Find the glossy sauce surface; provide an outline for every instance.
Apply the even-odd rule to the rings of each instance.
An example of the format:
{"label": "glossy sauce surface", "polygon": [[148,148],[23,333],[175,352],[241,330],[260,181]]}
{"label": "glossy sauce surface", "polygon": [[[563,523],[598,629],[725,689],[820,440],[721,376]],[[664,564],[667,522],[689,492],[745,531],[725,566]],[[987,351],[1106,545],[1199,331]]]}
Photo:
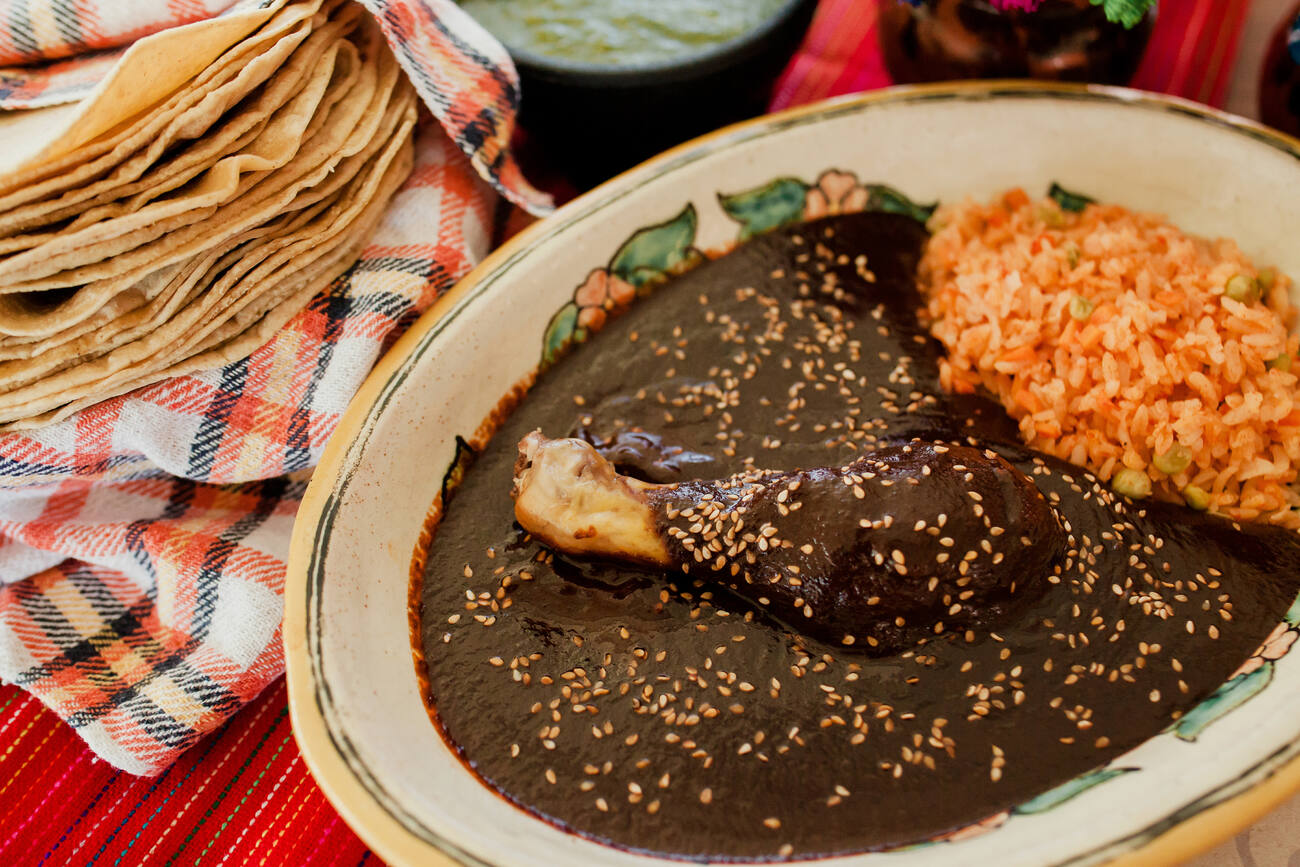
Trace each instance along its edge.
{"label": "glossy sauce surface", "polygon": [[[1234,526],[1180,507],[1118,499],[1079,468],[1023,451],[1000,408],[981,399],[947,397],[936,384],[938,348],[918,323],[913,274],[925,236],[921,226],[902,216],[860,213],[765,235],[662,286],[543,375],[467,471],[434,535],[419,596],[428,699],[445,736],[482,780],[522,807],[573,832],[623,847],[682,857],[706,855],[750,859],[852,852],[915,843],[978,821],[1095,768],[1159,732],[1224,682],[1270,632],[1300,591],[1300,546],[1286,530]],[[918,438],[990,447],[1028,475],[1061,516],[1070,547],[1039,594],[981,622],[906,635],[905,649],[883,654],[799,636],[723,588],[693,579],[553,556],[514,525],[510,490],[518,440],[539,426],[548,436],[583,435],[627,473],[655,482],[718,478],[753,468],[781,470],[844,465],[878,447]],[[834,523],[808,509],[797,526],[814,540]]]}

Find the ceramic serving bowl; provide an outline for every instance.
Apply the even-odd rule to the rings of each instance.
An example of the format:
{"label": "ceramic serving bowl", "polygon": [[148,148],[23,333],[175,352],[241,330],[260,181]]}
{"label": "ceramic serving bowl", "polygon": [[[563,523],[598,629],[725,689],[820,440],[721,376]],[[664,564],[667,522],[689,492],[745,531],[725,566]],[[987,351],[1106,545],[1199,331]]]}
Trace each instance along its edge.
{"label": "ceramic serving bowl", "polygon": [[[500,249],[428,312],[385,357],[348,410],[312,482],[298,519],[290,562],[285,630],[291,711],[303,754],[328,796],[359,834],[390,864],[436,863],[634,865],[653,861],[564,833],[512,806],[474,779],[442,741],[420,701],[408,632],[408,570],[426,514],[456,456],[458,437],[471,437],[499,399],[547,356],[580,342],[617,306],[589,276],[603,270],[628,278],[672,268],[698,250],[716,249],[773,225],[851,208],[904,209],[917,202],[988,196],[1015,184],[1038,193],[1054,182],[1104,200],[1167,213],[1191,233],[1235,236],[1247,254],[1300,275],[1300,249],[1292,239],[1300,218],[1300,143],[1243,121],[1185,103],[1125,90],[1001,83],[976,83],[895,90],[821,104],[727,129],[673,150],[580,198]],[[1300,785],[1300,651],[1288,654],[1300,631],[1298,604],[1262,648],[1208,700],[1172,728],[1105,766],[946,838],[904,850],[832,859],[834,864],[894,867],[989,863],[1017,865],[1175,862],[1236,832]]]}
{"label": "ceramic serving bowl", "polygon": [[655,63],[621,66],[564,60],[507,44],[521,78],[522,103],[520,121],[532,137],[529,142],[545,165],[584,190],[664,149],[721,125],[763,113],[774,83],[803,38],[816,10],[816,0],[785,0],[763,23],[741,36],[706,50]]}

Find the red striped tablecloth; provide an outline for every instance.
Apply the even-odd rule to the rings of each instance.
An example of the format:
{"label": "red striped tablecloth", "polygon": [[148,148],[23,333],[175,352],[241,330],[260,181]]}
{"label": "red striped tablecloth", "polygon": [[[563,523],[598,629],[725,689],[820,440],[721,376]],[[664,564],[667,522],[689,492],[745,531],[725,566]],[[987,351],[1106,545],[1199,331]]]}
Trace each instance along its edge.
{"label": "red striped tablecloth", "polygon": [[[36,701],[14,687],[0,687],[0,864],[270,864],[355,865],[377,861],[334,811],[310,777],[293,740],[282,680],[159,777],[146,780],[121,773],[95,758],[72,731]],[[1168,0],[1163,3],[1149,50],[1134,85],[1219,105],[1224,98],[1249,0]],[[889,84],[875,41],[875,4],[864,0],[823,0],[804,46],[777,84],[773,109]]]}

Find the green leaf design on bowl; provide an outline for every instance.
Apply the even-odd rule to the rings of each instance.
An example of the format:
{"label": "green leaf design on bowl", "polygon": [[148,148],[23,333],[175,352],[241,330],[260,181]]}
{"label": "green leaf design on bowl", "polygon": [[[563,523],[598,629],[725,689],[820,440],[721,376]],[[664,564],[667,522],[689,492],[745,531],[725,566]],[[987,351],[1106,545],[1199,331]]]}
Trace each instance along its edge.
{"label": "green leaf design on bowl", "polygon": [[1274,662],[1269,660],[1248,674],[1238,676],[1222,685],[1213,693],[1179,720],[1172,729],[1176,736],[1183,741],[1194,741],[1207,726],[1263,691],[1273,679]]}
{"label": "green leaf design on bowl", "polygon": [[1085,195],[1067,190],[1058,183],[1053,182],[1049,188],[1048,195],[1065,211],[1080,212],[1084,210],[1088,204],[1094,204],[1096,200]]}
{"label": "green leaf design on bowl", "polygon": [[693,247],[698,220],[694,205],[688,204],[678,215],[665,222],[640,229],[631,236],[613,256],[609,270],[632,285],[639,287],[682,269],[693,261]]}
{"label": "green leaf design on bowl", "polygon": [[561,357],[570,345],[574,342],[578,316],[578,306],[571,301],[554,314],[544,334],[542,360],[544,366],[552,364]]}
{"label": "green leaf design on bowl", "polygon": [[1026,815],[1041,813],[1052,809],[1093,787],[1121,775],[1138,770],[1133,767],[1099,768],[1074,778],[1017,806],[1011,811],[1015,814]]}
{"label": "green leaf design on bowl", "polygon": [[882,184],[867,184],[869,194],[868,203],[866,210],[902,214],[925,224],[938,206],[937,202],[926,205],[918,204],[896,189]]}
{"label": "green leaf design on bowl", "polygon": [[718,194],[719,203],[727,214],[742,225],[740,236],[742,241],[767,231],[799,221],[803,218],[807,191],[810,186],[794,177],[776,178],[764,186],[731,195]]}
{"label": "green leaf design on bowl", "polygon": [[937,203],[919,204],[898,190],[885,184],[861,184],[853,172],[827,169],[811,184],[792,177],[777,178],[760,187],[733,194],[718,194],[720,205],[729,216],[741,224],[740,242],[779,227],[831,215],[867,211],[898,213],[925,224],[937,207]]}

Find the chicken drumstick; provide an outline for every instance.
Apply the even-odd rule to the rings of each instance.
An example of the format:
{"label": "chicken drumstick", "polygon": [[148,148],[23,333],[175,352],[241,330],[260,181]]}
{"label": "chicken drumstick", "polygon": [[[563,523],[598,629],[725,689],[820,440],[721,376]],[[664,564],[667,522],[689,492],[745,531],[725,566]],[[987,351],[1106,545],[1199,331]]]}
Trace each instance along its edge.
{"label": "chicken drumstick", "polygon": [[571,555],[611,558],[677,570],[723,586],[766,609],[798,631],[841,645],[860,644],[879,651],[893,650],[918,637],[993,619],[1015,599],[1042,588],[1066,549],[1065,536],[1053,509],[1030,480],[996,453],[968,446],[920,441],[879,449],[844,466],[792,471],[751,471],[720,480],[655,485],[622,475],[587,442],[577,439],[549,440],[536,431],[521,441],[514,488],[516,519],[547,546]]}

